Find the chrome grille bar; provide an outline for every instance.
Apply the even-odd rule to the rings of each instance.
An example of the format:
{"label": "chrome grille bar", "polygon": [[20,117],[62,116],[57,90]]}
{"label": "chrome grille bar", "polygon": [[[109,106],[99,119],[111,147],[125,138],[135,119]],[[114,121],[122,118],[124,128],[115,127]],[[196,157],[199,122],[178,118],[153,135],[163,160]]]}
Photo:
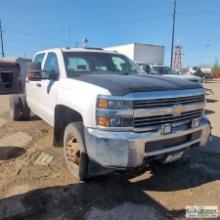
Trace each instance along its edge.
{"label": "chrome grille bar", "polygon": [[175,124],[180,122],[184,122],[186,123],[196,118],[201,118],[203,113],[203,110],[199,110],[201,111],[186,112],[188,113],[182,115],[182,116],[177,117],[173,117],[172,115],[161,116],[155,117],[152,119],[150,117],[142,118],[135,118],[134,121],[134,126],[135,128],[148,127],[154,126],[158,125],[159,127],[164,124]]}
{"label": "chrome grille bar", "polygon": [[[205,94],[203,89],[199,89],[195,90],[189,90],[162,92],[153,92],[146,94],[145,99],[143,94],[133,94],[128,96],[135,98],[133,100],[134,119],[133,122],[133,126],[136,131],[143,131],[156,130],[160,129],[162,125],[166,124],[170,124],[174,127],[188,124],[194,119],[199,119],[203,117],[204,108],[205,104]],[[175,115],[175,109],[179,107],[182,111],[180,115]]]}
{"label": "chrome grille bar", "polygon": [[199,95],[201,96],[186,97],[180,98],[166,99],[150,100],[134,101],[133,104],[134,105],[134,109],[147,108],[162,107],[175,105],[182,104],[186,104],[197,103],[204,102],[205,98],[204,95]]}

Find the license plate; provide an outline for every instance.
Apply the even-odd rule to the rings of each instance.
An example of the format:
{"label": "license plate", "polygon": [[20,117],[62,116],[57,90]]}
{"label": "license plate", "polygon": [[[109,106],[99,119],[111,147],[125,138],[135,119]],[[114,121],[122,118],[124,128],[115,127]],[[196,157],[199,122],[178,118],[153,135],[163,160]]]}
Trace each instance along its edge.
{"label": "license plate", "polygon": [[184,152],[176,152],[178,153],[171,154],[166,157],[164,161],[164,163],[170,163],[174,161],[179,159],[180,157],[181,159],[181,155],[182,156]]}

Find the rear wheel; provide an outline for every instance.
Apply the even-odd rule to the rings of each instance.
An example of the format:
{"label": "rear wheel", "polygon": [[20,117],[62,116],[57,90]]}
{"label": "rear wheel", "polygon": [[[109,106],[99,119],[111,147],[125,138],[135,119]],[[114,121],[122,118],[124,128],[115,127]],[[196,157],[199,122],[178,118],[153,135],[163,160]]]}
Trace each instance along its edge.
{"label": "rear wheel", "polygon": [[12,95],[10,98],[10,114],[12,119],[16,121],[21,120],[29,120],[31,112],[30,109],[27,104],[26,99],[26,95],[24,94],[20,94],[22,95]]}
{"label": "rear wheel", "polygon": [[30,119],[31,111],[27,104],[26,97],[26,96],[27,95],[23,94],[18,96],[20,97],[22,104],[22,119],[24,120],[28,120]]}
{"label": "rear wheel", "polygon": [[14,95],[10,96],[10,114],[12,119],[16,121],[19,120],[23,119],[22,118],[22,103],[18,95]]}
{"label": "rear wheel", "polygon": [[68,168],[73,176],[78,179],[83,180],[87,179],[88,177],[88,162],[89,160],[87,155],[85,151],[84,135],[83,124],[82,122],[73,122],[75,123],[70,123],[66,128],[64,134],[64,153],[66,161]]}

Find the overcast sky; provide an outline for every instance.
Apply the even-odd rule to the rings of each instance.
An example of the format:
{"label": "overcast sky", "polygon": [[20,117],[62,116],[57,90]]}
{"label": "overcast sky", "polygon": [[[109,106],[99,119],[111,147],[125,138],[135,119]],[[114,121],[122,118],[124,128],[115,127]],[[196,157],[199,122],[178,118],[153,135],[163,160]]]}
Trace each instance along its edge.
{"label": "overcast sky", "polygon": [[[3,23],[5,50],[6,56],[24,56],[31,57],[33,53],[39,50],[49,48],[70,46],[74,47],[77,41],[80,47],[84,37],[88,38],[90,47],[105,47],[134,42],[161,45],[165,45],[165,63],[169,65],[170,59],[171,36],[172,22],[172,0],[138,0],[134,1],[130,0],[85,0],[83,1],[73,0],[0,0],[0,17]],[[180,42],[183,47],[183,66],[203,64],[213,64],[216,58],[220,59],[220,0],[177,0],[177,9],[176,28],[175,43]]]}

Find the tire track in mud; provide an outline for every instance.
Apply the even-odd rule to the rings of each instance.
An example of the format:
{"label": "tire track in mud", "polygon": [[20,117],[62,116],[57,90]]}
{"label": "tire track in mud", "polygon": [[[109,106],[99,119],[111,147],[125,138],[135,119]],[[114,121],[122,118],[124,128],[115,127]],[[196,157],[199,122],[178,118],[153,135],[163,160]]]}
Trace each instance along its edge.
{"label": "tire track in mud", "polygon": [[[33,115],[30,121],[12,121],[9,114],[7,106],[4,105],[0,110],[0,154],[5,155],[0,158],[0,198],[2,198],[22,193],[49,186],[60,185],[67,183],[68,184],[74,180],[67,170],[64,161],[62,149],[57,149],[52,146],[53,129],[47,124]],[[4,97],[3,103],[8,103],[7,98],[9,97]]]}
{"label": "tire track in mud", "polygon": [[[4,187],[0,188],[0,218],[19,219],[25,220],[26,219],[96,219],[138,219],[168,219],[165,213],[160,210],[162,206],[171,215],[172,219],[185,219],[185,205],[195,204],[196,205],[218,205],[220,208],[220,174],[219,170],[220,162],[220,154],[216,154],[216,148],[210,153],[209,146],[213,147],[212,142],[204,149],[194,149],[187,155],[188,159],[182,163],[181,161],[172,165],[162,166],[152,169],[150,175],[144,174],[132,180],[122,179],[114,175],[107,177],[100,177],[95,181],[91,181],[89,184],[81,183],[72,178],[66,168],[64,159],[62,149],[57,149],[52,147],[52,137],[53,133],[52,128],[42,121],[34,119],[29,122],[11,122],[8,112],[1,115],[0,111],[0,117],[7,121],[0,129],[0,138],[21,131],[32,137],[31,141],[23,147],[25,153],[15,158],[0,163],[0,176],[3,172],[0,182],[4,184]],[[218,122],[219,113],[216,111],[212,120]],[[218,148],[219,135],[214,140]],[[215,134],[219,134],[217,127],[214,122],[215,130]],[[213,98],[219,100],[219,97]]]}

